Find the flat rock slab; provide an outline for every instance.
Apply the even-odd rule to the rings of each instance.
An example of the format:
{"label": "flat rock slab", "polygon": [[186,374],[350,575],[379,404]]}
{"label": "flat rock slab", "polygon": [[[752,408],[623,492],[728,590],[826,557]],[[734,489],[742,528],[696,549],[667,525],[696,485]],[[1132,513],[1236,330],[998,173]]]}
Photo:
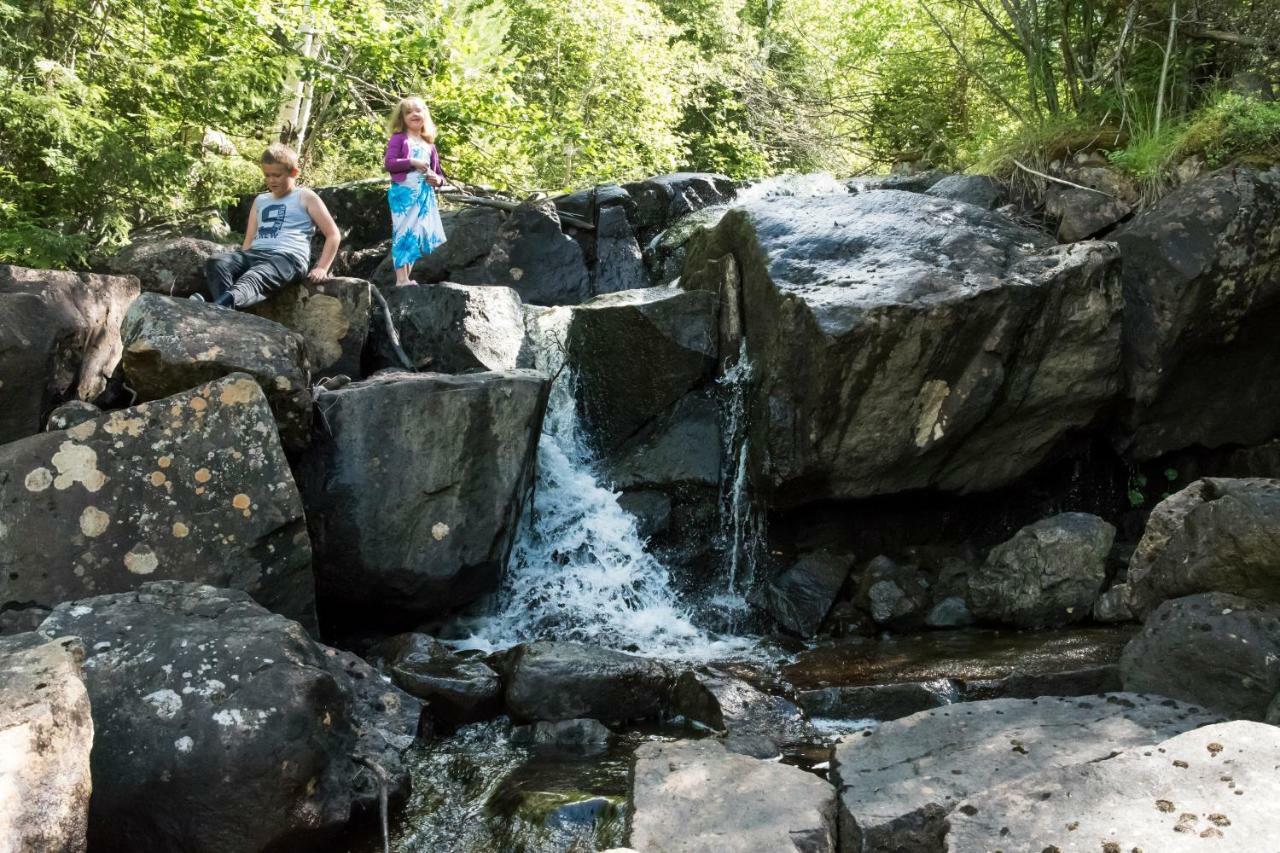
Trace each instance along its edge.
{"label": "flat rock slab", "polygon": [[86,835],[91,791],[90,754],[95,740],[89,696],[82,678],[83,645],[76,637],[52,641],[31,632],[0,640],[0,851],[55,851],[59,853],[83,853],[86,848]]}
{"label": "flat rock slab", "polygon": [[848,737],[837,745],[833,767],[841,797],[841,843],[843,851],[940,851],[945,817],[959,802],[974,793],[1051,768],[1080,764],[1105,758],[1116,751],[1156,742],[1187,730],[1218,721],[1219,717],[1167,698],[1129,693],[1115,693],[1085,698],[994,699],[921,712]]}
{"label": "flat rock slab", "polygon": [[582,718],[621,720],[655,718],[664,707],[674,676],[664,665],[651,659],[599,647],[574,642],[540,641],[519,647],[511,660],[504,680],[506,685],[505,699],[508,712],[516,719],[554,721]]}
{"label": "flat rock slab", "polygon": [[251,307],[248,312],[280,324],[302,335],[313,380],[341,374],[354,378],[361,376],[361,358],[370,327],[371,298],[369,282],[356,278],[330,278],[320,282],[305,281],[289,285],[267,300]]}
{"label": "flat rock slab", "polygon": [[170,398],[99,416],[62,431],[48,432],[0,447],[0,604],[16,602],[46,606],[91,595],[135,589],[144,581],[173,578],[244,589],[265,606],[315,628],[315,595],[303,508],[261,389],[251,377],[237,373]]}
{"label": "flat rock slab", "polygon": [[1215,850],[1260,853],[1280,849],[1275,832],[1280,790],[1280,728],[1256,722],[1236,721],[1202,727],[1178,735],[1153,746],[1134,748],[1108,760],[1036,773],[970,797],[951,813],[945,849],[951,853],[996,849],[1090,853],[1140,850],[1165,852]]}
{"label": "flat rock slab", "polygon": [[830,783],[797,768],[726,752],[721,744],[713,740],[646,743],[637,748],[630,847],[648,853],[831,853],[836,850],[836,794]]}
{"label": "flat rock slab", "polygon": [[257,381],[267,396],[285,447],[295,451],[305,447],[309,440],[312,411],[309,367],[302,336],[271,320],[207,304],[147,293],[136,300],[125,319],[122,332],[125,344],[124,371],[131,387],[144,400],[158,400],[234,372],[247,373]]}

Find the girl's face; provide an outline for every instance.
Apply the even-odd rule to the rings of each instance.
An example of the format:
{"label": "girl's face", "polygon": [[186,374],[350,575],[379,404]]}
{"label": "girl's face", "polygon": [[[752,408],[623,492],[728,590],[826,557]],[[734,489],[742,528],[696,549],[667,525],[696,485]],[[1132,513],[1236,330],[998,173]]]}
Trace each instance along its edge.
{"label": "girl's face", "polygon": [[425,128],[426,107],[421,101],[411,101],[403,107],[403,117],[404,123],[407,129],[420,132]]}

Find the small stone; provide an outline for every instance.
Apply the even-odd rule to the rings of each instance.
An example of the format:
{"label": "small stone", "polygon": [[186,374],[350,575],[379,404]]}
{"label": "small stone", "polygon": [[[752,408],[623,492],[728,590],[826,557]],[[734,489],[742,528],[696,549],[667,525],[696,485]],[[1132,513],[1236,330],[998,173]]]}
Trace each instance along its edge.
{"label": "small stone", "polygon": [[1156,807],[1159,811],[1167,813],[1173,812],[1175,808],[1174,804],[1168,800],[1161,799],[1156,801]]}

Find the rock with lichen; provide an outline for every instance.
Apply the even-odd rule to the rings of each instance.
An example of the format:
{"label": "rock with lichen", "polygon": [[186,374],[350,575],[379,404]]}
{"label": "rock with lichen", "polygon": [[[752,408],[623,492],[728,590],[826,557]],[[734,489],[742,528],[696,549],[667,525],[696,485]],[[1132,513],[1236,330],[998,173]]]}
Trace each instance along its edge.
{"label": "rock with lichen", "polygon": [[371,303],[370,284],[362,278],[327,278],[320,282],[304,281],[288,285],[269,299],[247,309],[249,313],[277,322],[302,336],[313,379],[343,374],[352,377],[360,377],[362,353],[370,331]]}

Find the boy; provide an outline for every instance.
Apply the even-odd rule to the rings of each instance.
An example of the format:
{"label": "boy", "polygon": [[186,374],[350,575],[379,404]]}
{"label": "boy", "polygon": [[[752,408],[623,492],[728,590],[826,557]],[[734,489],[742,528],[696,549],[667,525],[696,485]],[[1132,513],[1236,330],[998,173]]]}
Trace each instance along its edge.
{"label": "boy", "polygon": [[[295,186],[299,171],[297,153],[281,143],[274,143],[263,153],[261,165],[268,192],[258,195],[253,202],[242,248],[214,256],[206,263],[206,282],[213,302],[222,307],[244,308],[262,301],[285,285],[305,277],[317,282],[326,279],[340,242],[339,230],[322,200],[312,190]],[[318,263],[308,272],[312,236],[317,226],[326,239]],[[204,300],[197,293],[191,298]]]}

